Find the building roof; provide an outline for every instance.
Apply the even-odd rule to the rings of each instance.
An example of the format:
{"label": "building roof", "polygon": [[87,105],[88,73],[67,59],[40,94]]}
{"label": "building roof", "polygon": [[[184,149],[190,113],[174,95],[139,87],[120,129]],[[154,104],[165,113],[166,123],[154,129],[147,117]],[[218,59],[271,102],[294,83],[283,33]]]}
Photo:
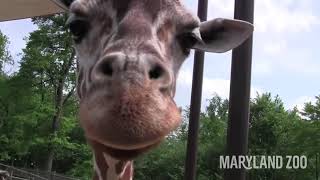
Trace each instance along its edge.
{"label": "building roof", "polygon": [[58,0],[0,0],[0,22],[3,21],[13,20],[41,16],[53,14],[61,12],[65,11],[64,10],[62,5],[58,3]]}

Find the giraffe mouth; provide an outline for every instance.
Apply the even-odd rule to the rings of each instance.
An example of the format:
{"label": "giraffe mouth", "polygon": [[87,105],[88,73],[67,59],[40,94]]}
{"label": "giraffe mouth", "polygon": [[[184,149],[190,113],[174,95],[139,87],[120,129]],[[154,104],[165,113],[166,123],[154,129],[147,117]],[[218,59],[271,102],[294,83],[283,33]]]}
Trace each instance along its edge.
{"label": "giraffe mouth", "polygon": [[97,149],[102,152],[106,153],[115,158],[121,160],[130,160],[134,159],[139,156],[147,152],[160,144],[163,140],[163,139],[160,140],[153,143],[154,144],[146,145],[146,146],[134,149],[126,149],[116,148],[106,145],[94,140],[90,140],[90,138],[88,141],[92,146],[95,149]]}
{"label": "giraffe mouth", "polygon": [[119,94],[112,97],[108,97],[103,94],[93,95],[81,100],[79,114],[81,126],[83,127],[86,137],[99,143],[103,146],[107,146],[110,151],[119,153],[120,154],[138,154],[146,151],[160,142],[171,132],[179,126],[181,121],[181,116],[180,112],[172,98],[164,95],[159,92],[148,89],[140,89],[142,88],[133,86]]}
{"label": "giraffe mouth", "polygon": [[166,136],[180,125],[181,119],[181,114],[175,103],[171,97],[163,94],[157,90],[152,89],[152,87],[147,87],[143,88],[139,86],[132,85],[129,89],[121,89],[114,95],[110,97],[103,93],[101,89],[96,89],[95,93],[82,99],[80,103],[79,115],[81,127],[83,127],[86,138],[94,142],[92,146],[98,146],[96,147],[116,158],[126,160],[133,159],[157,146],[161,142],[165,139]]}
{"label": "giraffe mouth", "polygon": [[134,151],[148,149],[148,147],[153,147],[161,142],[166,139],[166,136],[161,136],[157,138],[152,140],[148,140],[146,139],[143,141],[132,143],[135,141],[131,141],[131,143],[123,144],[118,144],[114,142],[106,140],[106,139],[88,135],[87,134],[87,138],[100,144],[111,149],[123,151]]}

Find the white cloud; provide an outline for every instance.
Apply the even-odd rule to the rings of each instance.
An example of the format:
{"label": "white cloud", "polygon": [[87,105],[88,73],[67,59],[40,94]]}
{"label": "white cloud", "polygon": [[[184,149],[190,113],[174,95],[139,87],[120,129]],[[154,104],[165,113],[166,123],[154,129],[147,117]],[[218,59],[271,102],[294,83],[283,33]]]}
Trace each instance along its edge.
{"label": "white cloud", "polygon": [[320,62],[316,60],[316,49],[311,49],[300,47],[288,47],[284,46],[275,44],[273,48],[271,43],[269,47],[267,44],[263,50],[263,53],[258,57],[260,58],[255,58],[253,64],[253,72],[259,74],[263,74],[275,72],[300,73],[302,75],[318,75],[320,72]]}
{"label": "white cloud", "polygon": [[[255,32],[268,32],[283,33],[294,32],[309,31],[312,27],[312,26],[320,24],[319,16],[318,18],[313,11],[312,6],[313,1],[309,0],[280,0],[282,1],[274,0],[260,0],[255,2]],[[232,18],[234,9],[234,0],[209,0],[209,18],[222,17]]]}
{"label": "white cloud", "polygon": [[266,32],[280,32],[284,33],[291,32],[296,32],[309,31],[313,25],[319,24],[319,18],[314,14],[312,10],[311,1],[307,0],[300,1],[294,0],[277,1],[277,0],[262,0],[256,1],[255,22],[257,31]]}
{"label": "white cloud", "polygon": [[177,83],[183,85],[185,85],[190,86],[192,83],[192,74],[191,70],[182,68],[179,72]]}
{"label": "white cloud", "polygon": [[18,55],[22,53],[22,49],[25,48],[26,44],[25,38],[29,36],[29,33],[37,29],[37,27],[32,23],[30,19],[24,19],[22,20],[16,20],[12,21],[0,22],[0,31],[6,35],[7,37],[8,35],[9,41],[10,43],[8,47],[10,52],[14,59],[15,63],[16,64],[12,65],[5,66],[5,71],[11,74],[15,72],[19,69],[19,62],[21,58],[22,57]]}
{"label": "white cloud", "polygon": [[316,99],[313,97],[306,96],[302,96],[300,97],[299,97],[292,102],[292,103],[287,106],[291,109],[294,109],[292,108],[297,107],[299,111],[302,111],[304,107],[305,103],[309,102],[314,103],[316,102]]}
{"label": "white cloud", "polygon": [[[277,71],[288,71],[294,73],[303,73],[312,74],[320,72],[320,64],[313,59],[312,55],[316,52],[311,48],[308,50],[302,50],[306,46],[302,44],[305,43],[303,38],[309,33],[315,34],[314,29],[320,25],[320,18],[316,8],[316,0],[263,0],[255,1],[255,15],[254,19],[255,29],[254,40],[253,73],[260,75],[271,75],[272,72]],[[209,20],[218,17],[233,18],[234,4],[234,0],[209,0]]]}
{"label": "white cloud", "polygon": [[269,41],[265,42],[263,49],[264,52],[270,55],[278,55],[285,51],[287,51],[287,43],[286,41],[282,39],[281,41],[281,39],[279,40],[275,43],[276,42]]}
{"label": "white cloud", "polygon": [[[204,102],[215,94],[219,95],[223,98],[229,98],[230,86],[230,81],[229,79],[215,78],[210,78],[204,75],[203,79],[202,98],[202,102]],[[189,69],[181,69],[177,82],[179,87],[180,86],[186,86],[191,87],[192,83],[192,71]],[[253,87],[252,86],[250,95],[252,98],[256,97],[257,93],[259,93],[260,94],[264,92],[261,88]]]}
{"label": "white cloud", "polygon": [[209,0],[208,9],[208,19],[210,19],[218,17],[233,18],[234,2],[234,0]]}
{"label": "white cloud", "polygon": [[229,96],[229,91],[230,81],[225,79],[211,79],[205,76],[203,80],[203,97],[206,99],[210,98],[213,94],[217,93],[220,96],[224,98],[228,98]]}
{"label": "white cloud", "polygon": [[253,61],[253,66],[252,64],[253,68],[252,66],[253,75],[261,75],[270,74],[268,73],[272,72],[272,67],[271,63],[266,61],[260,60],[258,61]]}

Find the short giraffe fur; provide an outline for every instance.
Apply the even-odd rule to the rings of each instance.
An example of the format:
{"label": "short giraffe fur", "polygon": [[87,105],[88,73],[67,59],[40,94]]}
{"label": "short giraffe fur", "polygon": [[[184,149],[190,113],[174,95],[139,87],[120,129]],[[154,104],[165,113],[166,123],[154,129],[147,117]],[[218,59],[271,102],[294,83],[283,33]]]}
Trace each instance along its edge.
{"label": "short giraffe fur", "polygon": [[180,112],[173,99],[175,92],[176,81],[180,67],[189,54],[191,49],[220,53],[233,49],[246,40],[253,33],[253,26],[246,22],[220,18],[201,23],[198,18],[191,14],[182,4],[179,0],[60,0],[70,15],[67,24],[73,36],[79,67],[77,85],[77,91],[80,101],[80,108],[79,112],[80,122],[88,142],[92,148],[94,156],[94,180],[133,180],[133,159],[158,145],[168,134],[180,125]]}

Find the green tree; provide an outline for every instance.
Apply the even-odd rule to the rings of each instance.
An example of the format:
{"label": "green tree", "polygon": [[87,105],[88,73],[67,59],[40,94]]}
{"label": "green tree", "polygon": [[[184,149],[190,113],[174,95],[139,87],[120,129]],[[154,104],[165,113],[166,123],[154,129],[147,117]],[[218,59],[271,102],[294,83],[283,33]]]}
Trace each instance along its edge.
{"label": "green tree", "polygon": [[20,62],[20,68],[18,72],[9,76],[0,76],[0,161],[20,167],[41,169],[57,171],[63,173],[75,176],[81,176],[86,180],[91,174],[91,160],[92,156],[83,134],[84,134],[77,121],[77,115],[78,103],[77,99],[73,94],[75,87],[75,75],[76,67],[74,51],[70,35],[65,25],[66,15],[56,15],[49,17],[32,19],[39,29],[32,32],[27,40],[27,45],[22,54],[22,59]]}
{"label": "green tree", "polygon": [[[8,154],[10,154],[10,159],[16,159],[21,166],[26,162],[30,163],[28,158],[32,157],[39,157],[34,159],[43,163],[36,162],[32,164],[50,171],[52,167],[52,163],[54,156],[59,157],[59,150],[76,148],[70,141],[68,134],[77,126],[76,117],[77,101],[73,94],[75,87],[75,53],[72,44],[71,38],[65,26],[66,15],[56,15],[50,17],[33,19],[33,22],[37,25],[39,29],[31,33],[29,38],[20,63],[21,67],[18,73],[0,81],[1,105],[1,111],[4,115],[0,117],[6,118],[1,129],[3,138],[0,139],[7,145],[2,147],[7,149],[6,153],[2,153],[4,158],[8,159]],[[81,144],[85,144],[83,139]]]}
{"label": "green tree", "polygon": [[304,111],[300,113],[308,119],[306,120],[319,121],[320,121],[320,95],[315,97],[316,99],[315,105],[310,102],[305,103],[305,105],[303,110]]}
{"label": "green tree", "polygon": [[[51,112],[47,119],[51,119],[51,124],[48,128],[47,140],[41,142],[45,143],[44,147],[47,151],[42,167],[46,170],[51,171],[53,159],[58,145],[64,142],[64,137],[59,135],[58,131],[62,121],[65,117],[63,115],[64,109],[68,101],[73,94],[75,87],[75,52],[72,46],[71,37],[65,26],[66,16],[61,14],[43,18],[36,18],[32,20],[37,25],[39,29],[31,33],[26,47],[23,51],[24,54],[22,59],[20,72],[27,82],[28,82],[33,86],[35,91],[40,95],[40,102],[43,103],[48,102],[46,107],[50,107]],[[74,118],[75,113],[71,113]]]}
{"label": "green tree", "polygon": [[9,42],[7,37],[0,31],[0,75],[3,76],[4,71],[3,69],[5,64],[8,63],[12,63],[13,61],[8,49],[8,46]]}

